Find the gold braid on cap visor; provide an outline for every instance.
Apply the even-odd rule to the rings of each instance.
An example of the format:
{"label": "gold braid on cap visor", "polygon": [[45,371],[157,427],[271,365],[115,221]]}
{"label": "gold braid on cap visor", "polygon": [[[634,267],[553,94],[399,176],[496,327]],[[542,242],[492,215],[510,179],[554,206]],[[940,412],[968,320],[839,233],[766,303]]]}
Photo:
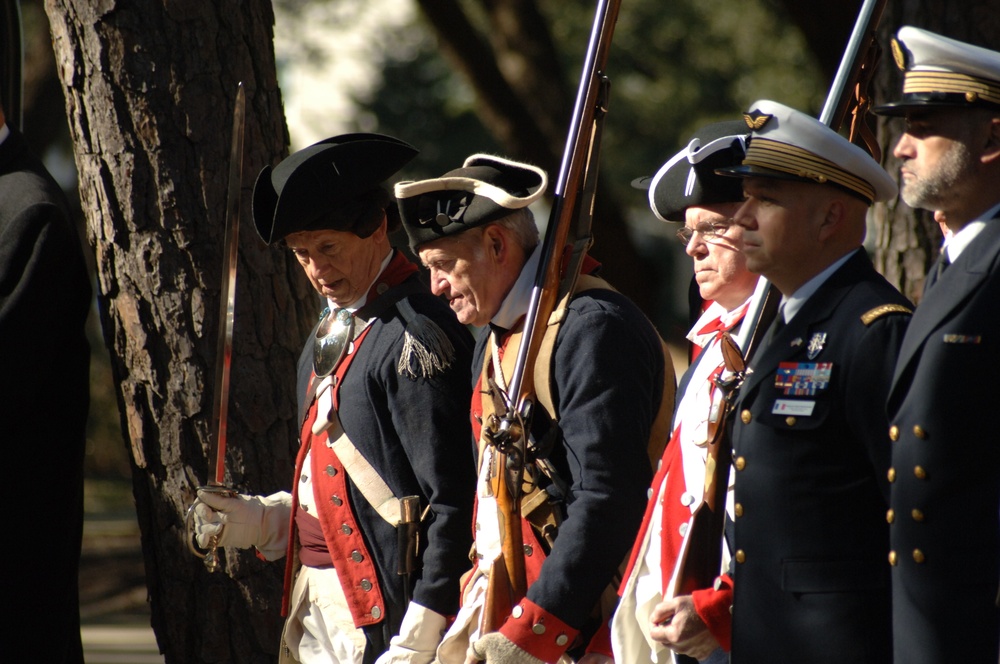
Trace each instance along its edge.
{"label": "gold braid on cap visor", "polygon": [[755,135],[750,142],[745,158],[742,163],[745,166],[757,166],[785,173],[820,183],[834,183],[860,194],[870,202],[875,199],[875,188],[866,181],[844,170],[832,162],[801,148]]}
{"label": "gold braid on cap visor", "polygon": [[905,73],[903,93],[947,93],[964,95],[967,101],[974,102],[980,99],[1000,105],[1000,83],[965,74],[950,72],[912,70]]}

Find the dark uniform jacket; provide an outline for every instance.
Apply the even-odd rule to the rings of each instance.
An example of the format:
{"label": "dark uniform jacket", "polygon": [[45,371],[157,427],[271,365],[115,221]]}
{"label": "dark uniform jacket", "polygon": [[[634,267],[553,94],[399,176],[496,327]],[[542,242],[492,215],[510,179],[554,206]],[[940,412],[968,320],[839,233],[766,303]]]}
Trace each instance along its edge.
{"label": "dark uniform jacket", "polygon": [[61,664],[83,662],[79,626],[78,573],[83,521],[83,469],[86,423],[89,404],[89,347],[84,327],[92,302],[92,289],[79,235],[69,215],[64,194],[36,157],[31,155],[21,134],[14,130],[0,146],[0,395],[0,439],[4,452],[4,469],[0,475],[0,504],[6,505],[5,520],[8,542],[0,555],[0,661],[38,660],[40,643],[45,643],[44,660]]}
{"label": "dark uniform jacket", "polygon": [[894,478],[891,486],[894,625],[896,662],[911,664],[947,662],[997,662],[1000,615],[996,606],[1000,555],[1000,444],[992,418],[998,407],[992,377],[1000,367],[1000,220],[993,219],[925,294],[913,317],[902,346],[888,402]]}
{"label": "dark uniform jacket", "polygon": [[877,273],[863,250],[858,250],[809,298],[789,323],[756,355],[736,405],[733,441],[735,476],[735,584],[732,649],[733,664],[799,664],[886,663],[891,661],[891,630],[887,522],[889,444],[884,403],[911,304]]}
{"label": "dark uniform jacket", "polygon": [[[348,369],[339,391],[339,416],[344,430],[358,451],[375,468],[397,498],[418,494],[421,511],[430,503],[431,511],[421,527],[420,538],[421,563],[412,592],[412,600],[443,615],[453,615],[458,609],[460,575],[469,568],[468,553],[472,542],[470,526],[475,483],[474,458],[468,446],[470,427],[467,415],[470,397],[469,372],[473,340],[466,328],[459,324],[445,303],[421,286],[420,291],[405,298],[417,313],[426,317],[446,333],[455,348],[450,367],[419,379],[400,374],[398,364],[404,348],[406,324],[396,304],[383,311],[372,323]],[[396,633],[406,608],[403,577],[398,574],[397,530],[380,516],[348,478],[346,495],[330,501],[317,497],[318,510],[347,510],[349,519],[333,513],[339,530],[325,534],[326,539],[361,536],[348,550],[359,554],[334,561],[350,605],[363,604],[373,592],[371,584],[348,582],[352,565],[374,563],[377,579],[364,579],[375,585],[386,605],[370,605],[366,631],[377,649],[389,644],[378,640]],[[306,390],[312,370],[313,345],[308,343],[299,362],[299,400],[303,405],[300,420],[307,417]],[[356,524],[358,531],[340,532],[341,522]],[[326,433],[312,438],[314,447],[326,439]],[[418,275],[411,275],[405,284],[416,280]],[[373,292],[382,290],[377,281]]]}
{"label": "dark uniform jacket", "polygon": [[[561,633],[584,629],[582,645],[594,630],[593,611],[601,595],[624,560],[641,522],[652,473],[647,449],[651,428],[661,404],[665,377],[673,391],[673,365],[666,366],[659,338],[649,321],[634,304],[616,291],[588,290],[573,297],[557,336],[552,365],[552,392],[559,430],[549,457],[568,487],[564,508],[565,516],[554,545],[534,583],[530,569],[526,604],[500,630],[524,649],[547,661],[574,644],[558,638]],[[473,364],[474,372],[482,368],[490,330],[486,328],[480,336]],[[533,425],[535,438],[540,440],[550,424],[539,406]],[[528,568],[537,568],[541,556],[534,552]],[[540,621],[548,627],[539,633],[531,628]]]}

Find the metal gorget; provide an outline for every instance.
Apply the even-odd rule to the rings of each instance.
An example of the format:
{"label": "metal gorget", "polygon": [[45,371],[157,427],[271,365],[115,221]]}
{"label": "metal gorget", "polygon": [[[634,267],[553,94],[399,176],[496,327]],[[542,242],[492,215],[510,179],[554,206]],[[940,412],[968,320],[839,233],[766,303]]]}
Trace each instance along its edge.
{"label": "metal gorget", "polygon": [[332,373],[343,358],[354,338],[355,318],[349,310],[340,308],[326,314],[317,329],[314,339],[314,370],[317,377],[325,377]]}

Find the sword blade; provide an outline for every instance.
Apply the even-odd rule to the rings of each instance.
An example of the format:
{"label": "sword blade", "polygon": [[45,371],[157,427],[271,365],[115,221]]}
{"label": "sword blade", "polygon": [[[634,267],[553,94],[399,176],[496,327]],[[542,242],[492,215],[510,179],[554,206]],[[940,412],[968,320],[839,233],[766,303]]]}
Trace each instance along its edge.
{"label": "sword blade", "polygon": [[209,485],[224,485],[230,374],[233,335],[240,207],[242,188],[242,170],[245,115],[245,93],[242,81],[238,88],[234,110],[228,186],[222,287],[220,301],[219,329],[215,373],[215,382],[212,424],[215,435],[210,444],[209,460],[214,462],[214,471],[209,480]]}

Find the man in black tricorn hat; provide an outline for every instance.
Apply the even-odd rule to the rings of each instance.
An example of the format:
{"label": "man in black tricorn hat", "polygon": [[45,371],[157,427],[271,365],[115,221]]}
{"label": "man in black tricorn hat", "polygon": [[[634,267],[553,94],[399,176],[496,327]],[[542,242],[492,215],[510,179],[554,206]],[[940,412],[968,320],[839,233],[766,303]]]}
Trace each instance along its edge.
{"label": "man in black tricorn hat", "polygon": [[906,125],[893,153],[901,162],[901,196],[908,205],[932,211],[949,238],[926,279],[924,293],[903,341],[888,400],[893,472],[889,513],[893,591],[894,661],[916,664],[936,662],[996,662],[1000,653],[1000,611],[997,606],[1000,553],[1000,446],[990,430],[997,400],[988,379],[1000,364],[1000,154],[1000,53],[908,26],[900,29],[892,47],[898,66],[905,71],[902,93],[896,100],[875,109],[879,114],[905,117]]}
{"label": "man in black tricorn hat", "polygon": [[[739,165],[744,157],[749,130],[743,121],[713,123],[699,129],[684,148],[663,165],[649,183],[649,205],[661,221],[684,224],[676,233],[692,260],[701,298],[710,303],[694,324],[687,338],[701,351],[680,382],[671,437],[653,481],[646,513],[622,586],[621,599],[612,624],[612,644],[617,662],[665,661],[671,657],[668,648],[702,661],[727,662],[730,641],[732,582],[726,574],[714,586],[675,594],[677,557],[685,547],[693,512],[703,504],[710,421],[719,411],[721,394],[714,380],[724,372],[721,339],[726,330],[737,338],[759,276],[749,271],[741,250],[743,229],[732,221],[744,198],[740,180],[716,174],[715,169]],[[728,548],[719,543],[724,555],[722,569],[728,566]]]}
{"label": "man in black tricorn hat", "polygon": [[496,452],[483,433],[511,376],[540,254],[538,230],[528,206],[543,195],[548,176],[536,167],[488,155],[472,155],[461,167],[433,180],[397,183],[396,193],[411,245],[430,272],[432,291],[446,298],[462,323],[483,327],[472,370],[479,374],[472,401],[472,417],[480,458],[475,529],[475,567],[463,590],[463,606],[437,653],[444,664],[481,660],[492,663],[565,662],[589,652],[592,658],[610,655],[609,629],[597,606],[628,551],[641,518],[651,471],[647,449],[651,438],[665,442],[674,395],[674,370],[652,325],[633,303],[594,277],[582,274],[577,292],[564,310],[554,341],[545,342],[532,375],[539,396],[532,428],[537,457],[549,463],[550,473],[536,473],[544,492],[522,500],[524,551],[528,585],[527,596],[513,607],[499,631],[483,636],[481,622],[489,577],[500,569],[501,515],[490,482],[497,472]]}
{"label": "man in black tricorn hat", "polygon": [[[470,396],[471,337],[446,307],[417,280],[417,267],[390,246],[388,235],[397,219],[394,199],[381,184],[413,158],[417,151],[402,141],[375,134],[351,134],[328,139],[293,154],[273,169],[265,166],[254,187],[253,214],[257,230],[264,242],[286,245],[327,305],[299,361],[301,442],[292,494],[228,497],[201,491],[197,532],[202,547],[216,534],[221,546],[254,547],[269,561],[287,554],[285,615],[281,661],[309,663],[430,662],[449,616],[458,610],[459,576],[467,562],[474,478],[467,407]],[[399,538],[399,529],[418,529],[420,560],[411,560],[407,537]]]}

